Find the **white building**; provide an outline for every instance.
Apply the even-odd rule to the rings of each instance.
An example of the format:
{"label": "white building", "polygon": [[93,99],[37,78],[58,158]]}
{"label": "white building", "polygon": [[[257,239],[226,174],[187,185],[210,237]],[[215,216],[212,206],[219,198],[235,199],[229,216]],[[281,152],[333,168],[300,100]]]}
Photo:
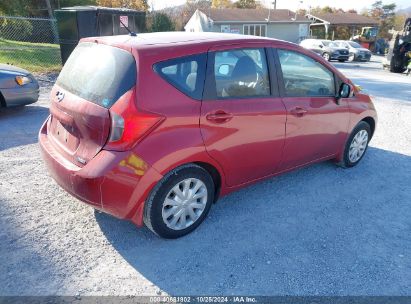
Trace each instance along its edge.
{"label": "white building", "polygon": [[302,15],[298,15],[290,10],[282,9],[273,10],[265,9],[215,9],[211,8],[206,10],[196,10],[185,26],[185,31],[190,32],[217,32],[234,33],[261,36],[279,39],[297,43],[309,36],[309,26],[311,21]]}

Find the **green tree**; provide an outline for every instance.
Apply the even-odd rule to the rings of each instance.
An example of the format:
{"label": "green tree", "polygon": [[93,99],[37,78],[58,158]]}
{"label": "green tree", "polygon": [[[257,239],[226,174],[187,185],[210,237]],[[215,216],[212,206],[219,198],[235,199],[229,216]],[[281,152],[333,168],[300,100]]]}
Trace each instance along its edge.
{"label": "green tree", "polygon": [[329,6],[326,6],[321,8],[321,13],[334,13],[335,11],[335,9]]}
{"label": "green tree", "polygon": [[161,13],[154,13],[149,16],[148,25],[149,31],[153,32],[157,32],[174,31],[175,27],[171,19],[167,14]]}
{"label": "green tree", "polygon": [[[28,16],[48,16],[47,6],[47,2],[44,0],[0,0],[0,10],[3,14],[7,15]],[[52,9],[56,9],[60,7],[65,7],[83,5],[96,5],[96,0],[50,0],[50,4]]]}
{"label": "green tree", "polygon": [[60,0],[56,2],[59,3],[61,8],[64,7],[79,6],[96,5],[96,0]]}
{"label": "green tree", "polygon": [[27,15],[28,9],[30,5],[30,1],[15,0],[13,1],[0,1],[0,9],[4,14],[9,15]]}
{"label": "green tree", "polygon": [[333,28],[332,31],[334,31],[334,40],[349,40],[351,36],[350,28],[346,26],[337,26]]}
{"label": "green tree", "polygon": [[336,9],[329,6],[322,7],[318,6],[313,8],[309,12],[313,15],[317,14],[332,13],[336,12]]}
{"label": "green tree", "polygon": [[214,8],[231,8],[233,5],[231,1],[229,0],[212,0],[212,2],[211,6]]}
{"label": "green tree", "polygon": [[403,14],[399,14],[401,15],[396,15],[394,19],[394,28],[396,31],[400,31],[403,30],[405,22],[407,18],[407,15]]}
{"label": "green tree", "polygon": [[239,0],[235,2],[234,5],[236,8],[247,9],[255,9],[257,8],[257,4],[255,0]]}
{"label": "green tree", "polygon": [[126,8],[140,10],[144,11],[148,11],[149,7],[147,0],[97,0],[97,5],[101,6],[117,8]]}
{"label": "green tree", "polygon": [[377,1],[372,4],[371,8],[368,13],[368,16],[372,17],[379,20],[379,37],[386,38],[392,37],[388,30],[395,28],[395,22],[396,16],[395,12],[396,8],[396,4],[394,3],[389,4],[385,4],[381,1]]}
{"label": "green tree", "polygon": [[6,39],[13,40],[22,41],[26,41],[30,36],[32,34],[33,28],[32,24],[27,20],[11,19],[0,19],[0,36]]}

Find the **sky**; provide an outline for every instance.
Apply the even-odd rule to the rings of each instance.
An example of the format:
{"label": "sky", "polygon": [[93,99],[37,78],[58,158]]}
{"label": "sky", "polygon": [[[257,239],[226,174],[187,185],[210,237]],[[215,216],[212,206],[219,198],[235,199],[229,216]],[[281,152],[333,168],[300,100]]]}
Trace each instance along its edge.
{"label": "sky", "polygon": [[[330,0],[302,0],[304,1],[296,0],[277,0],[277,8],[282,9],[286,9],[295,10],[301,8],[308,9],[310,5],[313,7],[320,6],[324,6],[328,5],[333,7],[340,8],[346,10],[354,8],[358,11],[371,6],[371,4],[375,2],[375,0],[337,0],[330,3]],[[148,0],[149,5],[156,10],[177,5],[184,4],[187,0]],[[411,0],[383,0],[384,4],[396,3],[398,8],[406,8],[411,6]],[[260,0],[267,6],[274,1],[272,0]]]}

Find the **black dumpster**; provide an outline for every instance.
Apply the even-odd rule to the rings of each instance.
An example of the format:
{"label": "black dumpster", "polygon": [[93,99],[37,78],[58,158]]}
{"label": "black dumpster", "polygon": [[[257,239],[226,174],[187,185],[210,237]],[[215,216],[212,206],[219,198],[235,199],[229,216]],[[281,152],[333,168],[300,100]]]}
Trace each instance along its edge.
{"label": "black dumpster", "polygon": [[56,10],[55,13],[59,35],[60,48],[63,65],[71,53],[78,43],[81,38],[88,37],[119,35],[127,34],[129,33],[125,27],[126,26],[133,32],[140,33],[145,31],[146,13],[141,11],[117,8],[110,8],[90,6],[79,6],[75,7],[69,7]]}

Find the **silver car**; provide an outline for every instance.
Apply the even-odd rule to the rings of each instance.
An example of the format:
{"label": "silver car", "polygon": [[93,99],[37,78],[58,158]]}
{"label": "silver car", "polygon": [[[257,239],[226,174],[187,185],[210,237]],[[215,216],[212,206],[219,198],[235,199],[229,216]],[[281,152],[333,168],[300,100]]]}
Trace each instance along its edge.
{"label": "silver car", "polygon": [[342,47],[348,49],[349,53],[349,60],[352,61],[370,61],[372,53],[367,49],[363,47],[359,44],[357,42],[351,41],[337,40],[333,42],[340,47]]}
{"label": "silver car", "polygon": [[323,39],[304,39],[299,45],[314,52],[318,54],[324,58],[329,61],[333,60],[337,60],[341,62],[346,62],[349,58],[349,53],[347,49],[343,47],[340,47],[332,41]]}
{"label": "silver car", "polygon": [[0,64],[0,107],[7,107],[20,106],[33,103],[37,101],[39,96],[39,85],[36,79],[28,71],[21,68],[10,65],[4,64]]}

